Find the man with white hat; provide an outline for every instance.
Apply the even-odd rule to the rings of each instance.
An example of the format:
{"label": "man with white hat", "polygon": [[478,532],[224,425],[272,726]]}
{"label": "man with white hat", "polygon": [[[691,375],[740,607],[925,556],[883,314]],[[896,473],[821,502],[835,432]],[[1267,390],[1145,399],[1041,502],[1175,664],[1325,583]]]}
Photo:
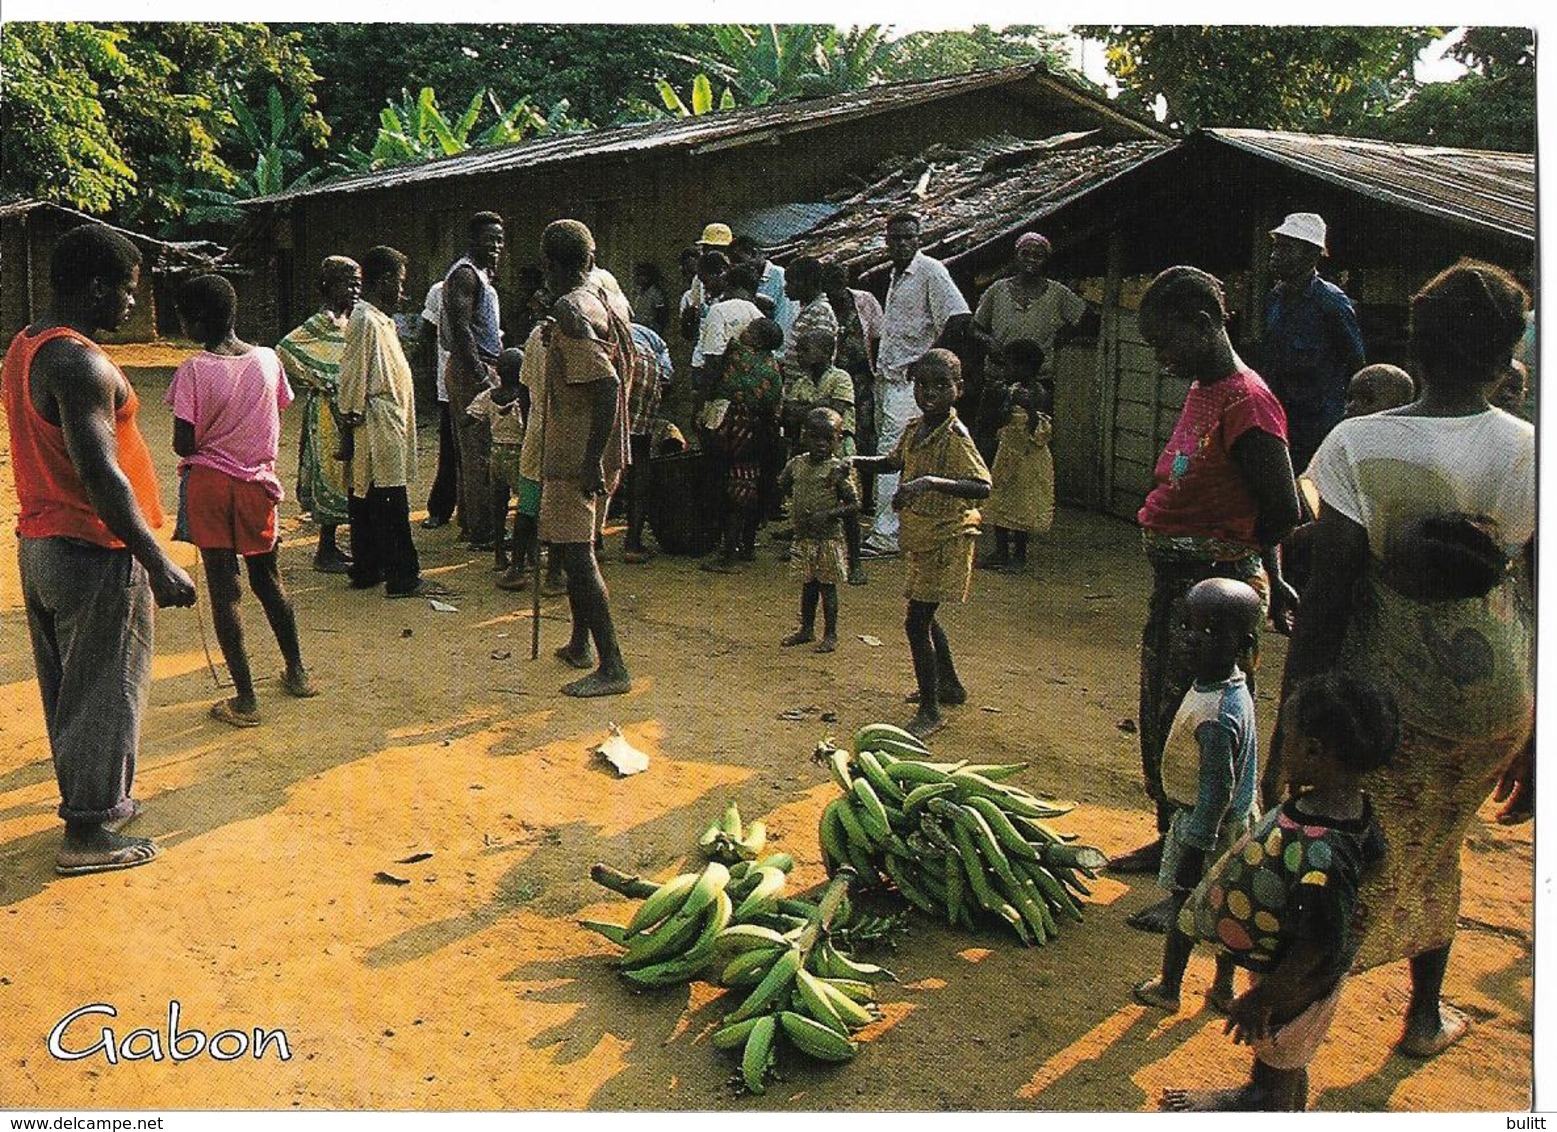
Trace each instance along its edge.
{"label": "man with white hat", "polygon": [[1270,268],[1277,282],[1267,301],[1258,370],[1286,409],[1293,468],[1304,471],[1323,438],[1345,415],[1345,392],[1350,376],[1365,364],[1365,349],[1354,305],[1340,288],[1320,277],[1316,270],[1319,259],[1327,254],[1325,221],[1317,213],[1292,213],[1271,234]]}

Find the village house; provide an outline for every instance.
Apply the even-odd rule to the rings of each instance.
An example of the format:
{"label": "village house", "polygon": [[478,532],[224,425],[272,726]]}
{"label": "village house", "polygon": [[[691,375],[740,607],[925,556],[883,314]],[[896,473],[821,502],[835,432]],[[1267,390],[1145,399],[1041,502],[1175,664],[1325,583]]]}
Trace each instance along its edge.
{"label": "village house", "polygon": [[1133,519],[1184,399],[1186,384],[1160,374],[1134,323],[1138,297],[1154,273],[1175,263],[1193,264],[1218,274],[1228,285],[1235,343],[1257,365],[1264,298],[1271,284],[1268,269],[1269,232],[1289,211],[1319,211],[1328,222],[1330,254],[1320,272],[1341,284],[1357,305],[1370,360],[1406,364],[1406,321],[1410,294],[1435,273],[1466,255],[1493,262],[1531,283],[1535,264],[1535,166],[1533,156],[1259,130],[1207,129],[1180,141],[1109,142],[1081,133],[1033,141],[990,137],[971,144],[933,147],[889,170],[823,221],[789,241],[775,258],[805,252],[846,262],[871,290],[884,291],[888,266],[882,235],[886,216],[909,206],[923,215],[924,251],[946,263],[971,302],[1011,266],[1016,237],[1039,230],[1055,245],[1049,272],[1097,304],[1103,314],[1098,340],[1073,342],[1057,352],[1055,456],[1060,499]]}
{"label": "village house", "polygon": [[[5,279],[0,291],[0,330],[6,342],[37,317],[50,297],[49,264],[55,242],[61,234],[84,223],[104,223],[98,219],[68,207],[34,199],[0,202],[0,269]],[[126,324],[103,340],[111,342],[143,342],[180,331],[173,321],[172,288],[185,272],[210,270],[214,263],[214,246],[204,242],[170,242],[108,224],[135,243],[142,253],[143,263],[135,308]]]}
{"label": "village house", "polygon": [[668,281],[675,281],[677,256],[711,221],[721,221],[770,241],[780,240],[834,210],[828,202],[866,185],[872,170],[893,155],[903,159],[931,145],[999,132],[1034,139],[1066,130],[1094,131],[1103,140],[1167,139],[1156,127],[1121,111],[1096,94],[1036,63],[918,82],[887,84],[828,97],[539,138],[422,163],[360,174],[261,199],[232,256],[254,272],[253,289],[272,293],[245,297],[246,332],[267,341],[303,317],[314,306],[314,267],[329,253],[360,255],[372,245],[390,243],[409,255],[408,299],[418,299],[464,248],[466,219],[475,211],[494,208],[506,217],[508,250],[495,281],[507,309],[517,305],[519,271],[536,264],[539,234],[548,221],[570,215],[589,224],[601,248],[601,262],[626,284],[636,263],[655,262]]}

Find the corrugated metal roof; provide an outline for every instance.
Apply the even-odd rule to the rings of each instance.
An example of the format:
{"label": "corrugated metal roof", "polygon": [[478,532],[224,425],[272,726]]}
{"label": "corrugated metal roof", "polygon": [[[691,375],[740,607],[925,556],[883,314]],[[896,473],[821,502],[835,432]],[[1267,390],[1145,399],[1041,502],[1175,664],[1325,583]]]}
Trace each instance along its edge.
{"label": "corrugated metal roof", "polygon": [[1344,137],[1243,129],[1213,129],[1202,131],[1207,137],[1291,167],[1354,191],[1420,212],[1533,240],[1536,232],[1536,169],[1533,155],[1406,144]]}
{"label": "corrugated metal roof", "polygon": [[753,210],[733,216],[730,221],[731,230],[748,236],[765,248],[788,242],[801,232],[809,229],[837,212],[839,207],[837,203],[815,202],[794,202]]}
{"label": "corrugated metal roof", "polygon": [[1064,134],[1038,143],[1001,134],[979,139],[964,147],[932,146],[911,162],[894,164],[879,180],[842,202],[836,214],[771,253],[778,259],[801,252],[847,265],[860,277],[881,269],[888,263],[884,242],[885,219],[894,212],[908,209],[921,217],[922,248],[945,262],[1014,230],[1032,225],[1065,203],[1172,147],[1165,140],[1088,145],[1089,134]]}
{"label": "corrugated metal roof", "polygon": [[1030,81],[1046,86],[1068,100],[1086,102],[1102,118],[1144,137],[1164,136],[1156,128],[1114,107],[1108,100],[1068,80],[1050,74],[1041,62],[922,81],[891,83],[842,94],[698,116],[616,126],[492,147],[416,164],[348,176],[296,190],[256,199],[250,203],[266,203],[539,167],[580,159],[677,148],[697,152],[776,141],[784,135],[917,105],[981,89]]}

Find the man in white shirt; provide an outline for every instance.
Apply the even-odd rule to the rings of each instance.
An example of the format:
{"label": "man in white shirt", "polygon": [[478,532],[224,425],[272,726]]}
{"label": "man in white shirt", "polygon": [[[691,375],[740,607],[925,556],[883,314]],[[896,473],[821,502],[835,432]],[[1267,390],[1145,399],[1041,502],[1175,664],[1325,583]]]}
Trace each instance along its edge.
{"label": "man in white shirt", "polygon": [[[918,412],[907,368],[935,346],[957,338],[971,318],[970,308],[944,265],[920,252],[921,222],[915,213],[897,213],[887,219],[886,244],[893,271],[887,292],[877,363],[877,453],[891,453],[907,425]],[[894,554],[898,548],[898,516],[891,504],[898,487],[898,475],[877,476],[875,518],[862,550],[867,557]]]}
{"label": "man in white shirt", "polygon": [[794,321],[800,306],[787,295],[785,269],[767,258],[766,250],[751,236],[743,234],[733,238],[729,250],[734,265],[746,264],[752,268],[757,278],[756,295],[774,303],[771,316],[785,334],[785,344],[774,353],[778,357],[784,357],[791,338]]}

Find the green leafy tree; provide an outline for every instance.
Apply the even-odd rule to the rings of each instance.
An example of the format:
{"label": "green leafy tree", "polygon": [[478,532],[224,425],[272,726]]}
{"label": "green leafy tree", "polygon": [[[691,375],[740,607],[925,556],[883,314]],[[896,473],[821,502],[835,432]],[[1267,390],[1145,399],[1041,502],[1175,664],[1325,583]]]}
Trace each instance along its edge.
{"label": "green leafy tree", "polygon": [[242,201],[305,186],[324,174],[324,167],[320,166],[298,170],[305,157],[296,147],[307,108],[301,101],[289,102],[277,87],[271,86],[267,92],[264,119],[256,118],[236,92],[229,91],[227,103],[234,122],[237,139],[252,155],[253,168],[239,174],[236,181],[226,190],[193,186],[186,188],[185,195],[191,202],[183,219],[192,226],[209,223],[230,226],[240,223],[243,218]]}
{"label": "green leafy tree", "polygon": [[[887,30],[879,24],[841,29],[832,25],[780,24],[754,25],[726,24],[709,26],[712,48],[697,56],[683,57],[685,61],[699,65],[699,74],[707,74],[727,84],[733,101],[746,106],[802,97],[815,97],[859,89],[881,80],[896,50]],[[666,100],[671,112],[680,112]]]}
{"label": "green leafy tree", "polygon": [[[9,23],[0,39],[4,74],[0,81],[1,186],[7,193],[42,197],[135,223],[161,224],[183,213],[189,187],[232,188],[241,178],[230,161],[250,162],[231,104],[230,91],[251,110],[260,106],[273,85],[289,99],[308,105],[317,77],[296,38],[276,33],[263,24],[107,23]],[[311,108],[302,111],[296,127],[306,144],[321,145],[329,134],[324,120]]]}
{"label": "green leafy tree", "polygon": [[821,28],[811,25],[749,25],[726,24],[713,26],[711,30],[718,47],[717,55],[704,60],[708,69],[727,81],[739,94],[741,101],[751,105],[761,105],[807,92],[802,80],[816,74],[817,35]]}
{"label": "green leafy tree", "polygon": [[1071,68],[1063,34],[1034,25],[1010,25],[1000,28],[976,24],[972,29],[935,32],[924,31],[911,33],[895,41],[893,50],[883,67],[883,78],[890,80],[919,80],[1025,63],[1044,62],[1052,69],[1078,77]]}
{"label": "green leafy tree", "polygon": [[1245,127],[1351,133],[1358,124],[1401,105],[1415,89],[1414,67],[1417,56],[1443,29],[1426,27],[1201,26],[1076,27],[1076,33],[1104,42],[1109,73],[1120,83],[1120,102],[1150,112],[1165,103],[1167,124],[1178,127]]}
{"label": "green leafy tree", "polygon": [[118,84],[132,68],[120,47],[125,34],[85,23],[10,24],[0,36],[0,188],[5,195],[34,197],[65,204],[93,214],[105,214],[135,193],[137,174],[111,127],[103,102],[103,86]]}
{"label": "green leafy tree", "polygon": [[572,119],[610,123],[631,110],[632,116],[644,116],[644,101],[634,93],[650,91],[656,79],[669,78],[679,87],[690,81],[699,67],[689,60],[710,49],[714,42],[706,28],[682,25],[424,24],[380,24],[279,24],[277,28],[298,34],[311,63],[330,80],[318,90],[318,109],[332,125],[340,152],[351,146],[369,152],[375,144],[381,123],[380,108],[399,99],[401,88],[432,87],[449,106],[464,106],[481,90],[487,90],[506,107],[521,99],[536,107],[554,107],[566,100]]}
{"label": "green leafy tree", "polygon": [[[400,103],[389,103],[380,111],[380,127],[371,152],[348,146],[337,164],[349,170],[374,169],[457,154],[470,149],[517,142],[529,136],[589,129],[590,123],[571,118],[567,100],[561,100],[544,116],[522,98],[505,109],[489,90],[477,90],[458,119],[449,119],[440,107],[433,87],[422,87],[415,96],[402,89]],[[472,135],[484,107],[491,106],[495,120],[478,134]]]}
{"label": "green leafy tree", "polygon": [[1530,28],[1468,28],[1448,53],[1468,69],[1458,80],[1423,85],[1396,112],[1364,125],[1364,134],[1390,140],[1510,152],[1534,152],[1536,136],[1536,98],[1535,43]]}
{"label": "green leafy tree", "polygon": [[826,27],[817,34],[814,51],[815,70],[800,79],[802,88],[813,94],[833,94],[860,89],[883,80],[898,50],[887,29],[881,25],[854,26],[846,31],[833,27]]}

